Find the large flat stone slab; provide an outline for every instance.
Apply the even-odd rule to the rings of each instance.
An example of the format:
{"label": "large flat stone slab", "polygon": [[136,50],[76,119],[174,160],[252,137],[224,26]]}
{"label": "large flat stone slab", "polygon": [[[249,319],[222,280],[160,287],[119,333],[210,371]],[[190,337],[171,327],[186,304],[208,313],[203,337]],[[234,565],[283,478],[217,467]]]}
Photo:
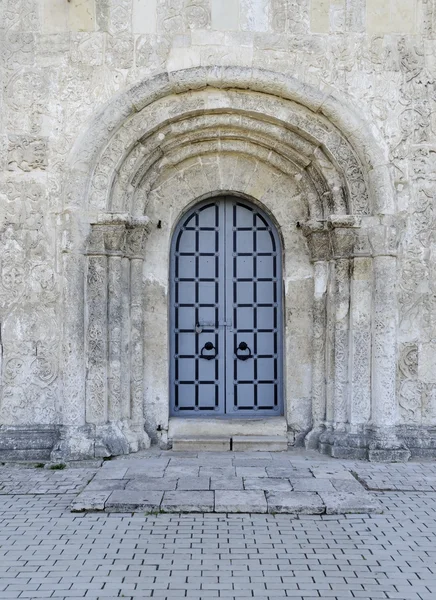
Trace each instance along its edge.
{"label": "large flat stone slab", "polygon": [[220,513],[263,513],[267,512],[267,504],[264,492],[260,490],[241,491],[227,490],[216,490],[215,495],[215,512]]}
{"label": "large flat stone slab", "polygon": [[354,514],[365,513],[380,513],[382,512],[380,504],[376,498],[367,493],[356,494],[341,492],[321,492],[319,493],[325,505],[327,514],[345,514],[349,513]]}
{"label": "large flat stone slab", "polygon": [[108,512],[155,512],[159,511],[162,498],[164,492],[160,491],[150,491],[118,490],[113,492],[106,501],[105,510]]}
{"label": "large flat stone slab", "polygon": [[161,510],[164,512],[184,512],[188,513],[197,512],[214,512],[214,491],[170,491],[164,493],[164,495],[161,506]]}
{"label": "large flat stone slab", "polygon": [[248,478],[244,478],[244,486],[245,490],[284,491],[292,491],[292,487],[290,481],[285,478],[270,478],[266,477],[254,478],[246,477]]}
{"label": "large flat stone slab", "polygon": [[325,510],[325,506],[323,501],[317,493],[307,492],[267,492],[268,513],[275,513],[309,514],[322,514]]}
{"label": "large flat stone slab", "polygon": [[71,512],[97,511],[101,511],[105,510],[105,505],[107,500],[112,493],[110,490],[106,491],[87,491],[86,489],[78,495],[73,501],[71,505]]}
{"label": "large flat stone slab", "polygon": [[164,477],[159,478],[141,477],[136,477],[136,478],[129,480],[126,486],[125,490],[138,491],[164,491],[175,490],[177,486],[178,479],[174,478]]}

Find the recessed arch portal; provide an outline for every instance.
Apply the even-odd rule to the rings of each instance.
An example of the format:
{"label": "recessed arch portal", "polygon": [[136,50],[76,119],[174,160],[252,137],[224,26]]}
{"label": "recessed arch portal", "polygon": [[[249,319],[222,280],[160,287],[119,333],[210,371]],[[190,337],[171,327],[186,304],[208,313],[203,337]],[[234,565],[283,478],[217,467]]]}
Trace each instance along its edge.
{"label": "recessed arch portal", "polygon": [[281,416],[283,412],[283,327],[282,304],[282,251],[279,236],[273,223],[261,209],[253,204],[234,196],[218,196],[199,203],[182,216],[173,235],[171,247],[170,290],[170,416],[186,417],[226,416],[230,418],[247,417]]}
{"label": "recessed arch portal", "polygon": [[[305,328],[296,337],[304,349],[311,334],[310,364],[303,363],[297,373],[286,372],[287,427],[300,441],[340,455],[343,446],[345,456],[385,456],[396,444],[396,320],[395,271],[397,246],[394,191],[389,174],[388,154],[376,132],[342,99],[278,73],[257,69],[225,67],[205,67],[167,73],[137,84],[113,99],[95,116],[72,150],[64,193],[64,250],[62,254],[65,284],[64,363],[63,370],[65,441],[59,449],[65,457],[90,454],[127,452],[149,443],[144,430],[144,409],[152,436],[168,430],[168,386],[158,379],[162,371],[167,372],[168,348],[167,332],[168,316],[158,312],[158,305],[167,306],[170,233],[180,214],[197,199],[224,193],[246,194],[269,208],[272,204],[280,227],[289,236],[284,250],[287,270],[290,256],[298,256],[294,273],[285,275],[286,303],[311,289],[306,311],[299,314]],[[163,342],[154,355],[147,348],[147,339],[159,336]],[[293,317],[287,303],[285,324],[287,328]],[[295,349],[286,342],[286,355]]]}

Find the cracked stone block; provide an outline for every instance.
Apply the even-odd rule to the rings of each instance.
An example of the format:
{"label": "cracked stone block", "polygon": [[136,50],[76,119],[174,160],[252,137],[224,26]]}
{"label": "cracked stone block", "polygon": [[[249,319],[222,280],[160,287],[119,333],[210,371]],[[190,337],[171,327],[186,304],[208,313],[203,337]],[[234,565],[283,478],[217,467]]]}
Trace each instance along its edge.
{"label": "cracked stone block", "polygon": [[170,466],[166,469],[165,474],[168,477],[174,477],[178,478],[185,477],[197,477],[199,474],[199,466],[193,466],[187,465],[185,466],[180,465],[176,466]]}
{"label": "cracked stone block", "polygon": [[86,491],[109,491],[120,490],[125,488],[128,481],[123,479],[119,480],[115,479],[104,479],[98,478],[100,479],[95,479],[88,484]]}
{"label": "cracked stone block", "polygon": [[209,490],[210,488],[210,477],[183,477],[178,480],[177,489],[180,490],[190,491]]}
{"label": "cracked stone block", "polygon": [[247,467],[243,466],[245,467],[236,467],[236,474],[237,476],[248,477],[266,477],[267,475],[265,468],[261,467]]}
{"label": "cracked stone block", "polygon": [[265,477],[263,478],[244,478],[244,488],[247,490],[259,490],[282,491],[292,491],[292,486],[288,479],[284,478],[275,478]]}
{"label": "cracked stone block", "polygon": [[159,478],[141,477],[137,477],[129,481],[128,481],[125,489],[135,491],[167,491],[176,489],[177,482],[177,478],[167,478],[165,477]]}
{"label": "cracked stone block", "polygon": [[208,467],[200,467],[200,476],[204,476],[213,477],[218,479],[222,478],[235,477],[236,473],[235,467],[231,466],[225,467],[220,467],[210,466]]}
{"label": "cracked stone block", "polygon": [[165,512],[213,512],[214,508],[214,491],[168,491],[164,493],[164,497],[161,506],[161,510]]}
{"label": "cracked stone block", "polygon": [[243,479],[240,477],[212,477],[211,481],[210,490],[243,490]]}
{"label": "cracked stone block", "polygon": [[117,467],[107,468],[102,467],[97,473],[94,480],[99,479],[107,480],[114,479],[118,480],[123,479],[127,472],[128,467],[123,467],[115,466]]}
{"label": "cracked stone block", "polygon": [[90,492],[85,490],[74,499],[71,505],[71,512],[98,511],[103,511],[105,508],[105,504],[112,492],[110,490],[106,491],[96,491]]}
{"label": "cracked stone block", "polygon": [[164,491],[142,491],[120,490],[112,492],[106,503],[106,512],[137,512],[141,511],[148,512],[155,512],[159,510]]}
{"label": "cracked stone block", "polygon": [[352,474],[348,471],[343,469],[339,469],[324,467],[326,468],[315,468],[311,470],[315,478],[336,479],[343,479],[355,481],[355,479]]}
{"label": "cracked stone block", "polygon": [[324,502],[317,493],[307,492],[267,492],[268,512],[273,513],[311,514],[322,514],[325,510]]}
{"label": "cracked stone block", "polygon": [[326,479],[306,478],[302,478],[291,481],[295,492],[307,492],[334,491],[335,489],[330,481]]}
{"label": "cracked stone block", "polygon": [[267,504],[264,492],[259,490],[240,491],[230,490],[217,490],[215,493],[215,512],[232,513],[267,513]]}
{"label": "cracked stone block", "polygon": [[297,470],[290,467],[284,467],[286,466],[275,467],[273,466],[269,467],[267,465],[266,470],[269,477],[290,478],[299,478],[308,477],[312,478],[313,477],[312,473],[308,470]]}
{"label": "cracked stone block", "polygon": [[342,492],[320,492],[320,496],[325,504],[327,514],[365,513],[380,513],[382,512],[380,504],[376,498],[368,494],[364,493],[355,494]]}
{"label": "cracked stone block", "polygon": [[[330,481],[336,491],[350,493],[366,493],[364,486],[360,484],[357,480],[351,481],[353,480],[336,479],[332,478]],[[328,489],[324,491],[329,491]]]}

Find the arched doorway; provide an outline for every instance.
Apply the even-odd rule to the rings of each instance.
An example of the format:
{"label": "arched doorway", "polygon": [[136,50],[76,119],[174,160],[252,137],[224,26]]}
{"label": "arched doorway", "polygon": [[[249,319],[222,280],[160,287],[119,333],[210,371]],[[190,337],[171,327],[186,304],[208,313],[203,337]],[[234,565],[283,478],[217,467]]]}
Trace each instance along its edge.
{"label": "arched doorway", "polygon": [[275,226],[265,213],[256,206],[237,197],[220,196],[199,203],[180,219],[174,233],[171,248],[170,297],[170,416],[191,417],[219,416],[236,417],[278,416],[283,414],[283,332],[282,303],[282,261],[280,240]]}

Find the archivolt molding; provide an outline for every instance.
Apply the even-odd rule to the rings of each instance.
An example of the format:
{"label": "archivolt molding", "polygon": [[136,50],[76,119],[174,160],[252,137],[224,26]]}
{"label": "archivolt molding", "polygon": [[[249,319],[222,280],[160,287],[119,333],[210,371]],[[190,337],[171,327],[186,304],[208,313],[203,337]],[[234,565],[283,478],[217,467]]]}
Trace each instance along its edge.
{"label": "archivolt molding", "polygon": [[[130,119],[113,137],[96,164],[91,183],[90,208],[102,210],[111,205],[111,210],[117,211],[128,210],[127,201],[133,185],[144,178],[157,161],[176,160],[186,146],[195,144],[199,155],[211,152],[205,142],[229,143],[240,141],[255,148],[259,155],[271,152],[271,161],[276,154],[280,159],[280,169],[288,173],[298,171],[306,178],[319,196],[320,209],[326,217],[331,211],[367,214],[371,212],[364,172],[355,153],[345,138],[326,119],[316,115],[310,115],[308,110],[282,99],[258,93],[214,90],[212,104],[209,92],[190,93],[162,99]],[[235,153],[242,152],[240,146],[233,149]]]}

